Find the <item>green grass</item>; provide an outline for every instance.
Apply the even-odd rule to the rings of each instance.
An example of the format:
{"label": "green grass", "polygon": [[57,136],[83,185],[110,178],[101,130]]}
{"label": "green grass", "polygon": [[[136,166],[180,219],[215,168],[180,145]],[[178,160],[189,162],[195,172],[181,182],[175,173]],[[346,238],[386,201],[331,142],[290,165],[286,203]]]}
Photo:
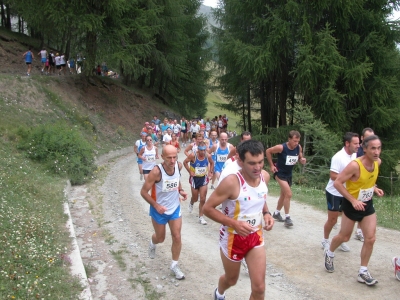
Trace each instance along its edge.
{"label": "green grass", "polygon": [[63,213],[63,189],[66,181],[53,176],[42,167],[25,158],[24,154],[17,152],[11,142],[5,141],[3,136],[0,140],[0,230],[0,287],[0,299],[63,299],[77,299],[81,288],[78,281],[69,274],[69,268],[70,260],[68,256],[69,235],[65,227],[66,217]]}
{"label": "green grass", "polygon": [[[386,195],[381,198],[374,196],[374,205],[376,212],[378,221],[378,225],[387,228],[399,230],[400,221],[400,196],[395,196]],[[301,203],[309,205],[321,211],[327,211],[326,199],[324,190],[293,184],[292,191],[293,194],[292,199]],[[268,185],[269,193],[273,196],[279,197],[280,191],[278,183],[271,178],[270,182]],[[276,209],[273,207],[269,207],[270,210]]]}
{"label": "green grass", "polygon": [[228,130],[232,131],[236,131],[239,135],[241,133],[241,129],[237,124],[240,120],[240,116],[233,113],[229,111],[225,111],[217,107],[215,104],[216,103],[218,104],[227,103],[227,101],[223,99],[221,95],[217,92],[210,91],[207,96],[206,98],[207,106],[207,112],[206,117],[210,117],[210,120],[216,116],[226,114],[228,118]]}

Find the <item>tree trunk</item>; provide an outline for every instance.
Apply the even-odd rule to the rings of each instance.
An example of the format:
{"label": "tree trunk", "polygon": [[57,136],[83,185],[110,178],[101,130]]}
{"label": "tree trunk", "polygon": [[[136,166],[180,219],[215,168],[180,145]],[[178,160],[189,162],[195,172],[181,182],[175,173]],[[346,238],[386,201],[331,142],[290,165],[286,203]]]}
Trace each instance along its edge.
{"label": "tree trunk", "polygon": [[5,4],[6,10],[6,20],[5,27],[10,30],[11,30],[11,17],[10,6],[9,4]]}
{"label": "tree trunk", "polygon": [[267,98],[265,94],[265,84],[263,79],[260,83],[259,87],[260,91],[260,98],[261,118],[261,133],[266,135],[267,131],[269,115],[269,111],[267,108]]}
{"label": "tree trunk", "polygon": [[243,97],[242,100],[242,113],[243,129],[245,131],[247,131],[246,126],[246,117],[245,102]]}
{"label": "tree trunk", "polygon": [[6,19],[3,0],[0,0],[0,4],[1,20],[1,27],[6,27]]}
{"label": "tree trunk", "polygon": [[87,33],[86,40],[86,58],[84,61],[84,75],[87,76],[92,76],[94,75],[93,70],[96,66],[96,54],[97,46],[96,41],[97,43],[97,37],[96,33],[92,31],[88,31]]}
{"label": "tree trunk", "polygon": [[283,126],[287,125],[287,90],[288,74],[286,69],[284,69],[282,74],[281,77],[281,82],[279,92],[279,126]]}
{"label": "tree trunk", "polygon": [[247,98],[246,96],[247,102],[247,109],[248,127],[248,131],[251,132],[252,132],[251,112],[251,93],[250,84],[248,84],[247,89]]}

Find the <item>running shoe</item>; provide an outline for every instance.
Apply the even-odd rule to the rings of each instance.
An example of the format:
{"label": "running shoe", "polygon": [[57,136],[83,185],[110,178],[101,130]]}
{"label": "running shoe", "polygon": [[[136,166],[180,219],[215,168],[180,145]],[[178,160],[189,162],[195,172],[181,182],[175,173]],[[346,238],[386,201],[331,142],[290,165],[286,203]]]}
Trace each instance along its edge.
{"label": "running shoe", "polygon": [[324,258],[325,267],[326,271],[331,273],[334,272],[334,267],[333,260],[334,258],[329,256],[327,252],[328,252],[328,249],[325,249],[324,254],[325,260]]}
{"label": "running shoe", "polygon": [[329,249],[330,245],[330,241],[328,240],[323,239],[321,242],[322,249]]}
{"label": "running shoe", "polygon": [[339,247],[340,250],[344,252],[349,252],[350,250],[349,246],[345,243],[342,243]]}
{"label": "running shoe", "polygon": [[280,216],[280,212],[276,213],[275,211],[273,214],[273,218],[279,222],[284,222],[284,221],[281,215]]}
{"label": "running shoe", "polygon": [[140,174],[140,179],[142,182],[143,178],[143,174]]}
{"label": "running shoe", "polygon": [[378,281],[372,277],[368,271],[364,273],[359,273],[357,278],[358,282],[363,283],[364,283],[369,286],[375,285]]}
{"label": "running shoe", "polygon": [[241,264],[243,267],[246,274],[250,273],[248,271],[248,267],[246,262],[245,259],[242,259]]}
{"label": "running shoe", "polygon": [[400,258],[398,257],[393,257],[392,259],[392,263],[394,267],[394,270],[396,279],[400,281],[400,265],[399,267],[400,262]]}
{"label": "running shoe", "polygon": [[363,232],[356,232],[354,238],[361,241],[362,242],[364,242],[364,237],[362,233]]}
{"label": "running shoe", "polygon": [[215,189],[213,185],[211,185],[210,189],[211,187],[211,189]]}
{"label": "running shoe", "polygon": [[200,216],[199,219],[199,223],[203,225],[207,225],[207,223],[203,216]]}
{"label": "running shoe", "polygon": [[287,217],[286,217],[284,221],[284,225],[285,227],[289,227],[293,226],[293,223],[290,217],[291,216]]}
{"label": "running shoe", "polygon": [[193,209],[193,203],[192,205],[189,201],[188,209],[189,213],[192,213]]}
{"label": "running shoe", "polygon": [[154,259],[155,257],[156,249],[156,245],[152,245],[150,241],[148,251],[149,258]]}
{"label": "running shoe", "polygon": [[174,265],[176,266],[170,269],[174,274],[176,279],[181,280],[185,278],[184,274],[180,269],[178,265]]}
{"label": "running shoe", "polygon": [[215,288],[214,295],[214,300],[225,300],[225,295],[222,297],[218,297],[216,293],[218,288],[219,287]]}

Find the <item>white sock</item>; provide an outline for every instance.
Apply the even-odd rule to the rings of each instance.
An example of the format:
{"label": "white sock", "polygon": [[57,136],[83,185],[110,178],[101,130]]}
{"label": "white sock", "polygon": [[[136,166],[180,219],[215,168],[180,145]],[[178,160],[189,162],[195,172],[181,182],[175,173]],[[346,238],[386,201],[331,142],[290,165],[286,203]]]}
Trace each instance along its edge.
{"label": "white sock", "polygon": [[331,252],[328,248],[327,252],[328,256],[333,258],[335,256],[334,252]]}
{"label": "white sock", "polygon": [[178,263],[178,261],[176,261],[172,260],[171,267],[172,270]]}
{"label": "white sock", "polygon": [[364,273],[368,272],[368,270],[366,266],[361,266],[359,270],[359,273]]}
{"label": "white sock", "polygon": [[217,298],[224,298],[225,297],[225,293],[221,295],[218,290],[218,289],[217,287],[216,294]]}
{"label": "white sock", "polygon": [[321,241],[325,242],[329,242],[329,239],[322,238],[324,239]]}
{"label": "white sock", "polygon": [[285,214],[285,218],[291,217],[290,216],[290,214]]}
{"label": "white sock", "polygon": [[277,210],[276,209],[275,214],[279,214],[280,212],[281,211]]}
{"label": "white sock", "polygon": [[154,245],[151,238],[150,242],[150,246],[153,248],[157,247],[156,246],[155,243]]}

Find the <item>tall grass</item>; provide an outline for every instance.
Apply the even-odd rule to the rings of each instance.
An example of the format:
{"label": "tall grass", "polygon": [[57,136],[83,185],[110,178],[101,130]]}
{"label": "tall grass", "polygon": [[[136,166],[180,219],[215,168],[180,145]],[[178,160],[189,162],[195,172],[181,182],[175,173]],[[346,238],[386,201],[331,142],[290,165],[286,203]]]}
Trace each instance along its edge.
{"label": "tall grass", "polygon": [[76,299],[81,288],[77,279],[72,278],[69,272],[69,265],[70,261],[67,255],[68,235],[64,226],[66,218],[63,212],[63,189],[65,182],[53,176],[39,165],[34,163],[16,150],[13,144],[4,140],[4,134],[0,140],[0,233],[0,299]]}

